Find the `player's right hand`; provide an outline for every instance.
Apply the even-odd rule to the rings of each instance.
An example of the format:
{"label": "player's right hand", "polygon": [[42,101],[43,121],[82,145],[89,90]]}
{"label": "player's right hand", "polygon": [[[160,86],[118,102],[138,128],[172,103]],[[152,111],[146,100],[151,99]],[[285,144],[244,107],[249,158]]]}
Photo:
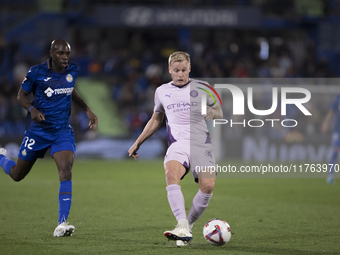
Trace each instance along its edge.
{"label": "player's right hand", "polygon": [[38,110],[36,108],[32,108],[31,112],[30,110],[32,120],[37,123],[42,122],[40,121],[45,121],[45,116]]}
{"label": "player's right hand", "polygon": [[139,154],[137,152],[139,148],[139,146],[135,144],[133,144],[128,151],[129,155],[129,157],[131,156],[136,160],[138,160]]}
{"label": "player's right hand", "polygon": [[89,125],[90,129],[94,129],[93,130],[97,127],[98,123],[98,119],[96,115],[90,110],[88,110],[87,113],[88,119],[89,117],[89,122],[88,127]]}
{"label": "player's right hand", "polygon": [[214,113],[212,108],[208,106],[207,107],[206,115],[203,116],[206,121],[209,121],[213,119],[214,117]]}

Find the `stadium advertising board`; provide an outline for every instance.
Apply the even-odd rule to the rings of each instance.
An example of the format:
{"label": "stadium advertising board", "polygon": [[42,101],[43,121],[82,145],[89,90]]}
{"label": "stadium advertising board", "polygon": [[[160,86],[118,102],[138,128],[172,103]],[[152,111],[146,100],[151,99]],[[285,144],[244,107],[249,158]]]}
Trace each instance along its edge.
{"label": "stadium advertising board", "polygon": [[106,5],[97,7],[94,16],[97,23],[101,25],[112,26],[146,27],[188,26],[209,27],[259,27],[261,22],[261,13],[259,9],[254,7],[234,8],[166,8],[138,6],[130,7],[115,7]]}

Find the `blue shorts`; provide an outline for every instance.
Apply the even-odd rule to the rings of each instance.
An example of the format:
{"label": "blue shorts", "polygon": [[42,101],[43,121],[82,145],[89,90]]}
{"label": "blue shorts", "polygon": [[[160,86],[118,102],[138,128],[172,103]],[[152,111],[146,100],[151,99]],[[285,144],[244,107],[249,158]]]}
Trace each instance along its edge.
{"label": "blue shorts", "polygon": [[34,161],[38,158],[43,158],[47,150],[50,148],[51,156],[56,152],[62,151],[66,150],[71,151],[74,153],[76,148],[73,129],[70,126],[68,129],[62,130],[55,133],[45,132],[31,132],[25,131],[25,136],[21,145],[19,152],[18,157],[26,161]]}
{"label": "blue shorts", "polygon": [[331,143],[332,147],[340,147],[340,136],[339,132],[333,132],[332,137],[332,141]]}

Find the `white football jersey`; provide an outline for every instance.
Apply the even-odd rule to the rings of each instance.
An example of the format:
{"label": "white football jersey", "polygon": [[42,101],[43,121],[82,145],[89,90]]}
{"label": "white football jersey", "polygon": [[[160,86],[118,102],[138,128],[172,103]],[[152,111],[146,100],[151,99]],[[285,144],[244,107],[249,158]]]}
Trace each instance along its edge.
{"label": "white football jersey", "polygon": [[210,138],[206,123],[202,114],[201,104],[203,94],[206,94],[207,101],[207,105],[213,108],[215,107],[215,102],[203,89],[207,89],[207,87],[201,83],[208,84],[207,82],[191,79],[188,84],[180,87],[175,85],[171,82],[162,85],[156,89],[154,101],[155,101],[154,113],[165,113],[166,117],[168,140],[169,145],[176,141],[183,140],[188,140],[192,143],[199,144],[203,144],[210,143]]}

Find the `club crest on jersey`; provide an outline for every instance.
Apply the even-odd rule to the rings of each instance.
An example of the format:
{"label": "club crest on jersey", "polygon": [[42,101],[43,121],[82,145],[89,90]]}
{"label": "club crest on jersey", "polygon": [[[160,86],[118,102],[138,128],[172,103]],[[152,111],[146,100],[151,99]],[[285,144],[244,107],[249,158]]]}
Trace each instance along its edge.
{"label": "club crest on jersey", "polygon": [[192,90],[191,89],[190,96],[195,98],[196,97],[198,96],[198,92],[196,90]]}
{"label": "club crest on jersey", "polygon": [[72,82],[73,80],[73,76],[71,74],[67,74],[66,76],[66,80],[69,82]]}

